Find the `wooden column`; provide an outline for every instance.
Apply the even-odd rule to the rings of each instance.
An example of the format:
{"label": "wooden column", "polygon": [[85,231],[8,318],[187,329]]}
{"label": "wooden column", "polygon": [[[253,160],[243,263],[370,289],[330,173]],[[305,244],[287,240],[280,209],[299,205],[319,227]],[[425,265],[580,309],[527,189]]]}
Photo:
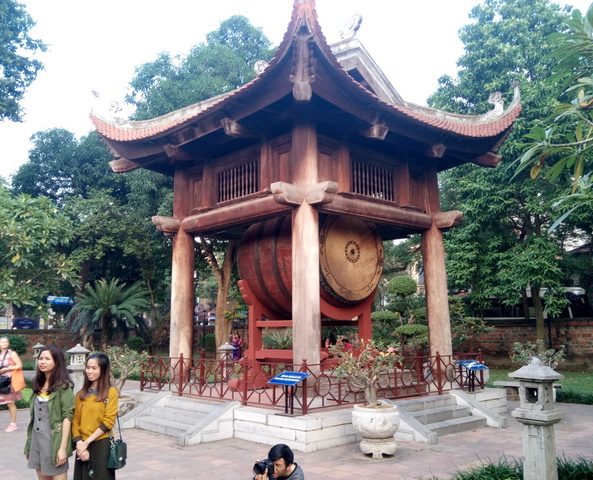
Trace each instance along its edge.
{"label": "wooden column", "polygon": [[[186,233],[181,227],[173,237],[172,260],[170,337],[169,356],[177,358],[182,352],[185,358],[192,358],[194,302],[194,252],[193,235]],[[174,180],[174,195],[173,216],[181,221],[190,213],[191,189],[191,184],[184,171],[176,170]]]}
{"label": "wooden column", "polygon": [[[320,289],[319,280],[319,216],[316,209],[305,201],[293,210],[292,221],[292,306],[293,328],[293,360],[296,368],[305,358],[309,364],[319,364],[321,344]],[[296,111],[293,128],[291,157],[293,178],[293,183],[305,188],[316,184],[318,176],[318,163],[316,127],[307,105],[302,105]]]}
{"label": "wooden column", "polygon": [[[445,263],[445,252],[442,231],[435,225],[434,220],[432,226],[422,233],[422,248],[425,282],[425,291],[429,330],[430,355],[434,355],[438,352],[442,355],[452,355],[451,330],[449,312],[447,281]],[[426,174],[425,181],[428,213],[434,215],[440,211],[437,175],[435,171]]]}

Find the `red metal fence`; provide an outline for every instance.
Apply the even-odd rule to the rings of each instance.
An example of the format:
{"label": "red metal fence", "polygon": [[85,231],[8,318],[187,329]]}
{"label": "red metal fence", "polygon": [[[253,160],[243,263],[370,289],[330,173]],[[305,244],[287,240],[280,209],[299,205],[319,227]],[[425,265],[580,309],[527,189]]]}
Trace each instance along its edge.
{"label": "red metal fence", "polygon": [[[267,381],[283,371],[307,372],[311,375],[296,387],[293,398],[294,408],[304,414],[312,410],[335,407],[363,402],[365,393],[354,388],[344,379],[339,379],[333,374],[333,370],[323,365],[310,365],[305,361],[300,365],[284,362],[251,362],[245,359],[233,362],[232,355],[212,356],[203,354],[192,359],[152,357],[141,367],[140,390],[171,391],[181,396],[191,396],[214,400],[237,400],[243,404],[282,409],[285,405],[287,390],[277,385],[269,385]],[[408,356],[391,372],[383,376],[379,382],[378,397],[394,399],[444,392],[469,386],[471,373],[460,363],[460,359],[482,362],[481,353],[466,353],[452,356]],[[474,378],[476,386],[484,387],[483,371],[479,371]]]}

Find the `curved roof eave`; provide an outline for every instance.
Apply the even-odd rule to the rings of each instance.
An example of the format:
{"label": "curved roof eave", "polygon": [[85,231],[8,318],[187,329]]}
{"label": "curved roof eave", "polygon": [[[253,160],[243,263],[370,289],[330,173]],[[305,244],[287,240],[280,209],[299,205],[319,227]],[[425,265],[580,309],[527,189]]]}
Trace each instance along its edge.
{"label": "curved roof eave", "polygon": [[[422,126],[436,129],[442,132],[473,138],[495,138],[509,130],[521,111],[519,89],[515,87],[513,100],[507,109],[494,110],[482,115],[475,116],[454,114],[408,102],[389,103],[382,100],[360,84],[345,71],[335,57],[318,23],[313,0],[295,0],[290,23],[275,56],[265,70],[251,81],[237,89],[149,120],[117,122],[107,120],[94,113],[90,115],[98,133],[108,140],[119,142],[130,142],[153,139],[175,131],[199,120],[214,111],[224,109],[226,105],[242,98],[245,94],[270,77],[291,50],[295,33],[305,24],[312,35],[319,50],[345,88],[351,90],[368,108],[369,102],[385,113],[406,117]],[[315,92],[315,82],[312,86]]]}

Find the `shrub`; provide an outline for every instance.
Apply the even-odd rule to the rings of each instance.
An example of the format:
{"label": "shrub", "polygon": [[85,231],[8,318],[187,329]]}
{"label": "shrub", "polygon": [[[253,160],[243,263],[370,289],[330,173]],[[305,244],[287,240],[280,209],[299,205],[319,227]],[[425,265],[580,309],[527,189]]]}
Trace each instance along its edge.
{"label": "shrub", "polygon": [[286,328],[279,329],[265,329],[264,331],[262,341],[263,339],[264,348],[275,349],[291,349],[293,340],[292,333],[292,329]]}
{"label": "shrub", "polygon": [[556,392],[556,398],[557,402],[569,403],[578,404],[589,405],[593,405],[593,393],[570,391],[572,390],[560,390]]}
{"label": "shrub", "polygon": [[421,347],[428,344],[428,326],[423,324],[408,324],[399,326],[395,328],[394,335],[399,337],[401,346]]}
{"label": "shrub", "polygon": [[111,346],[106,348],[105,352],[109,357],[114,386],[121,392],[127,379],[140,373],[140,368],[148,359],[148,352],[137,352],[131,349],[127,346]]}
{"label": "shrub", "polygon": [[203,348],[208,351],[215,351],[216,349],[216,343],[215,334],[213,333],[208,333],[203,336],[202,341],[202,348]]}
{"label": "shrub", "polygon": [[526,365],[530,363],[532,357],[536,356],[541,360],[542,364],[550,367],[554,369],[564,359],[565,353],[565,348],[563,344],[558,350],[552,349],[546,349],[542,340],[537,340],[535,343],[527,342],[523,344],[519,342],[513,342],[513,353],[511,356],[511,362],[522,365]]}
{"label": "shrub", "polygon": [[126,345],[132,350],[139,352],[146,350],[146,345],[144,341],[141,337],[135,336],[130,338],[126,341]]}
{"label": "shrub", "polygon": [[19,356],[25,354],[27,349],[27,342],[25,336],[20,335],[9,334],[5,336],[8,338],[10,345],[10,349],[16,352]]}

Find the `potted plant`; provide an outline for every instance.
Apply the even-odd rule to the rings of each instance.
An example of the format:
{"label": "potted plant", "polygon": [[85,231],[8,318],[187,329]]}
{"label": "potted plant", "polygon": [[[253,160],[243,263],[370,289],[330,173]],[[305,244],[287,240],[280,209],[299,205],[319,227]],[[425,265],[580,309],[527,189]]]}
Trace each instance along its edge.
{"label": "potted plant", "polygon": [[382,458],[383,453],[391,455],[397,450],[394,435],[399,425],[399,412],[396,405],[378,400],[377,392],[381,379],[390,376],[402,359],[395,347],[391,346],[383,347],[371,340],[361,340],[357,348],[340,338],[337,343],[329,348],[330,354],[338,361],[333,374],[338,378],[345,378],[353,388],[363,391],[366,403],[362,405],[353,405],[352,418],[353,427],[361,436],[360,449],[367,454],[372,454],[373,458]]}

